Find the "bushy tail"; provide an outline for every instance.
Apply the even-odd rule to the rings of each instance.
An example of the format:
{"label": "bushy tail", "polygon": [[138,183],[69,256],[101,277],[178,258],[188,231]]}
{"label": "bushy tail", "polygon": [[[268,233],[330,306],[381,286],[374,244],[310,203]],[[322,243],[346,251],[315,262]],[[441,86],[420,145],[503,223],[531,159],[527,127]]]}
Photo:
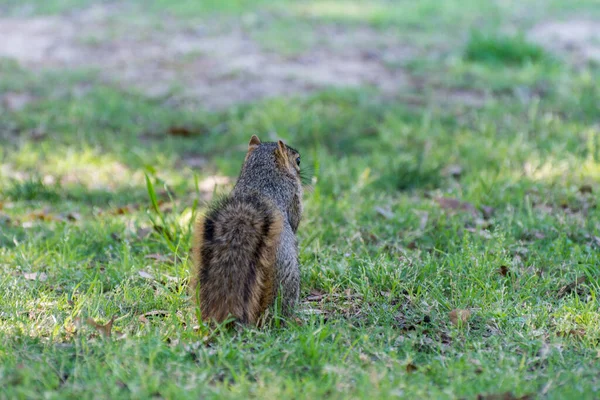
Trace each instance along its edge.
{"label": "bushy tail", "polygon": [[275,293],[275,261],[283,224],[283,215],[269,200],[257,195],[227,197],[215,204],[204,217],[198,220],[195,227],[194,247],[193,251],[194,265],[190,282],[190,289],[195,300],[199,302],[203,319],[221,322],[229,316],[235,317],[243,323],[255,323],[261,314],[273,301]]}

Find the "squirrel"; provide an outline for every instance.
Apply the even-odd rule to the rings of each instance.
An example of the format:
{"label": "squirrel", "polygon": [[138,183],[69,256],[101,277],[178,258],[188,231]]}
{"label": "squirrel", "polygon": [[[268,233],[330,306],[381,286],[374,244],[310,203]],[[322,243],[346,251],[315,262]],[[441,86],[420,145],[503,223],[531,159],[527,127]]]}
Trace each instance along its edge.
{"label": "squirrel", "polygon": [[276,142],[262,142],[254,134],[250,140],[240,175],[231,193],[210,206],[208,212],[195,222],[192,257],[193,265],[189,287],[193,300],[200,306],[201,318],[206,321],[222,322],[231,316],[243,324],[257,324],[267,308],[273,304],[279,293],[282,300],[282,314],[289,315],[298,300],[300,288],[300,274],[296,233],[301,220],[303,187],[300,172],[300,153],[280,140]]}

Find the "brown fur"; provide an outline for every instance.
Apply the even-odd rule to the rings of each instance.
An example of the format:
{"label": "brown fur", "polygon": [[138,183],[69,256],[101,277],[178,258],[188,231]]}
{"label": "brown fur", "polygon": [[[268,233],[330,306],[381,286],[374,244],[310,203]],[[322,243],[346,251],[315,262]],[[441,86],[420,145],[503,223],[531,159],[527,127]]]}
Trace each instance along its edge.
{"label": "brown fur", "polygon": [[[196,224],[194,256],[195,271],[192,275],[191,288],[197,288],[200,282],[199,291],[196,298],[200,304],[203,319],[210,319],[221,322],[230,316],[247,323],[254,323],[272,302],[275,294],[274,286],[275,274],[275,258],[283,223],[282,214],[272,205],[265,202],[265,208],[259,212],[248,203],[233,201],[212,215],[199,219]],[[213,218],[214,235],[218,240],[206,241],[205,218]],[[270,213],[267,230],[263,232],[266,222],[264,212]],[[252,276],[240,276],[242,272],[251,269]]]}
{"label": "brown fur", "polygon": [[232,316],[241,322],[255,324],[274,301],[278,288],[282,289],[284,310],[290,310],[297,300],[299,289],[299,274],[295,233],[301,217],[302,209],[301,201],[302,189],[299,176],[298,153],[281,142],[275,143],[261,143],[256,136],[252,135],[240,177],[231,195],[214,204],[205,216],[196,220],[193,241],[193,266],[189,287],[193,298],[200,306],[202,319],[220,322]]}

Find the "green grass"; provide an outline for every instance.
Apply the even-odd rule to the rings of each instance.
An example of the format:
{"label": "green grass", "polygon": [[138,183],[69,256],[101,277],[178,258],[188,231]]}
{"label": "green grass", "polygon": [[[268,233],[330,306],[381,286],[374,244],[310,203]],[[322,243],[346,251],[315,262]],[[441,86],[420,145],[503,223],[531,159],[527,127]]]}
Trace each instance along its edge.
{"label": "green grass", "polygon": [[[368,89],[322,91],[303,98],[275,98],[210,113],[195,107],[177,107],[102,83],[89,71],[30,72],[9,61],[0,62],[0,90],[32,93],[36,99],[18,112],[0,107],[0,369],[1,398],[412,398],[476,398],[481,395],[510,393],[552,399],[599,398],[600,286],[600,157],[598,67],[571,68],[568,63],[538,58],[525,42],[493,38],[494,46],[469,39],[465,26],[465,42],[434,59],[417,59],[407,67],[412,77],[429,79],[418,105],[387,99]],[[251,134],[267,139],[272,131],[302,152],[303,166],[312,171],[312,188],[305,194],[305,215],[299,231],[302,301],[294,318],[263,327],[228,331],[199,326],[186,292],[192,222],[214,192],[227,192],[238,173]],[[436,96],[457,90],[483,90],[488,97],[477,108],[436,102]],[[446,21],[459,11],[424,1]],[[454,324],[449,314],[455,309],[471,311],[466,323]],[[109,338],[87,318],[103,326],[115,317]],[[173,126],[188,126],[190,136],[172,136]],[[91,89],[75,96],[74,89],[83,82]],[[190,167],[188,161],[206,159],[204,167]],[[192,2],[173,2],[173,9],[193,6]],[[209,183],[216,175],[221,183],[215,190]],[[261,7],[280,7],[266,1]]]}
{"label": "green grass", "polygon": [[515,65],[522,65],[528,63],[537,63],[545,61],[550,57],[547,54],[540,46],[527,42],[523,35],[512,36],[496,35],[486,35],[480,32],[473,32],[466,47],[464,57],[467,61],[491,64],[496,65],[500,64]]}

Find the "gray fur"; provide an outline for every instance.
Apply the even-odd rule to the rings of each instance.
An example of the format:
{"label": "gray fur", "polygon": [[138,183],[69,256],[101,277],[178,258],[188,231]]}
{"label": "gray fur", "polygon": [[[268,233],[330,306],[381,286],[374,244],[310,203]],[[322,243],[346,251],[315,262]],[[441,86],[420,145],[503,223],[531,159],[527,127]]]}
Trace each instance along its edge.
{"label": "gray fur", "polygon": [[194,248],[194,265],[190,282],[190,290],[195,300],[200,303],[203,319],[211,319],[221,322],[230,314],[243,322],[256,323],[277,294],[281,294],[283,314],[290,314],[298,300],[300,277],[296,234],[302,215],[302,188],[298,163],[299,153],[281,142],[275,143],[262,143],[254,135],[250,141],[248,153],[236,185],[229,196],[214,205],[204,217],[199,219],[195,227]]}
{"label": "gray fur", "polygon": [[[233,196],[256,192],[269,198],[284,215],[284,223],[276,255],[276,280],[275,285],[281,292],[282,303],[284,314],[288,314],[294,307],[298,300],[300,289],[300,273],[298,257],[298,246],[295,234],[298,228],[302,214],[302,202],[303,188],[297,171],[281,168],[277,165],[276,154],[278,143],[263,142],[255,149],[249,153],[233,192]],[[295,162],[292,154],[300,155],[296,151],[286,146],[290,154],[291,161]]]}

